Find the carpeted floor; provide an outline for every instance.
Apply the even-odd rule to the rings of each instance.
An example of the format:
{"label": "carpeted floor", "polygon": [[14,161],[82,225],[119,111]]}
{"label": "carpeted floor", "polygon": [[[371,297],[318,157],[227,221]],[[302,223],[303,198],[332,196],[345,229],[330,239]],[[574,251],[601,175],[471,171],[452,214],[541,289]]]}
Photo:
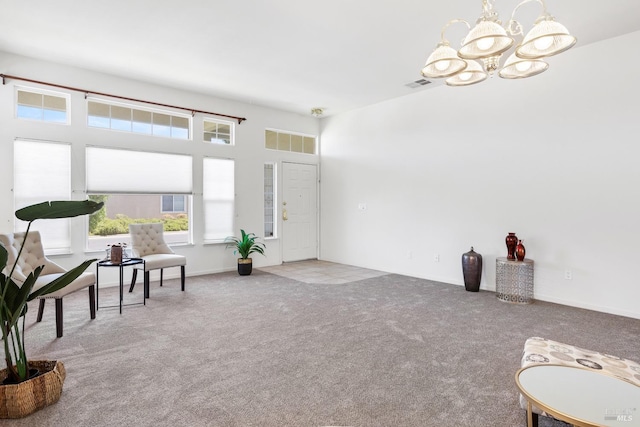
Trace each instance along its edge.
{"label": "carpeted floor", "polygon": [[[162,289],[154,282],[147,305],[125,307],[121,316],[116,309],[100,309],[95,320],[90,321],[86,292],[80,292],[65,298],[65,336],[56,340],[53,305],[49,303],[42,323],[34,323],[37,305],[31,305],[27,321],[27,345],[31,358],[60,359],[68,371],[61,401],[24,419],[2,421],[2,426],[487,426],[525,426],[525,412],[520,409],[514,377],[526,337],[540,336],[636,360],[640,351],[640,320],[621,317],[542,302],[524,306],[501,303],[492,292],[468,293],[462,287],[392,274],[341,284],[303,282],[254,269],[252,276],[239,277],[235,272],[187,278],[187,292],[180,292],[178,280],[169,280]],[[101,289],[101,305],[117,302],[117,288]],[[141,301],[141,285],[124,302]],[[541,426],[562,425],[541,419]]]}

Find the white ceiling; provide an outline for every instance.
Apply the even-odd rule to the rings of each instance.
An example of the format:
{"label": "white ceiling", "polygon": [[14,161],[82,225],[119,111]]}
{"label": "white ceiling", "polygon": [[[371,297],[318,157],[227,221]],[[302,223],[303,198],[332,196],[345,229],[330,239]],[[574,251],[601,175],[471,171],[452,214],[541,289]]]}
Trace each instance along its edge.
{"label": "white ceiling", "polygon": [[[321,107],[329,115],[429,88],[409,89],[406,84],[421,78],[419,72],[428,56],[439,40],[441,29],[449,19],[462,18],[473,24],[482,10],[482,0],[443,0],[439,1],[395,0],[325,0],[312,2],[307,0],[129,0],[90,1],[69,0],[0,0],[0,50],[116,75],[304,114],[314,107]],[[635,0],[547,0],[547,10],[579,39],[575,48],[604,39],[640,30],[640,11]],[[541,9],[539,0],[520,7],[516,16],[528,31]],[[495,7],[503,22],[507,21],[519,0],[497,0]],[[450,27],[446,34],[455,48],[463,37],[465,28],[461,24]],[[552,57],[549,72],[554,72]],[[22,76],[36,79],[40,76]]]}

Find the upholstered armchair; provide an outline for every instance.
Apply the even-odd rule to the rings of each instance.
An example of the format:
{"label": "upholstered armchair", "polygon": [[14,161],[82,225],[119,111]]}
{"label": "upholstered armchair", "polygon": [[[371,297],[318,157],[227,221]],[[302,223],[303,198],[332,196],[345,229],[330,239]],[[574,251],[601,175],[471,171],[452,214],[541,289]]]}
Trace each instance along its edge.
{"label": "upholstered armchair", "polygon": [[129,226],[132,248],[132,256],[142,258],[145,262],[139,267],[134,269],[129,293],[133,291],[136,282],[138,269],[144,269],[144,286],[145,298],[149,298],[149,283],[150,271],[160,269],[160,286],[162,286],[164,268],[181,267],[181,290],[185,291],[185,275],[186,257],[174,253],[164,240],[162,223],[148,223],[146,224],[130,224]]}
{"label": "upholstered armchair", "polygon": [[[66,270],[45,256],[39,231],[29,231],[12,277],[17,284],[22,284],[30,273],[40,266],[44,267],[34,286],[34,290],[41,288],[66,272]],[[95,274],[90,272],[84,272],[70,284],[55,292],[38,297],[39,301],[39,308],[36,322],[41,322],[43,315],[46,299],[55,299],[56,332],[58,337],[63,337],[63,297],[69,294],[85,288],[89,288],[89,302],[91,319],[95,319],[96,314],[95,305]],[[0,241],[5,247],[8,253],[7,267],[5,269],[5,274],[9,274],[9,270],[14,264],[25,238],[25,232],[8,234],[0,234]]]}

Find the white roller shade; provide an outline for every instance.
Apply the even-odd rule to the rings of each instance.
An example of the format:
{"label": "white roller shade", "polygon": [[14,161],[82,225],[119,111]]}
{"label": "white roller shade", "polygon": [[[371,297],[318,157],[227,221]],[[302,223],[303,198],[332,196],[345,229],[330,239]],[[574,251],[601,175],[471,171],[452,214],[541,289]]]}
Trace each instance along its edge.
{"label": "white roller shade", "polygon": [[138,194],[192,194],[192,156],[172,154],[101,148],[89,146],[86,150],[86,178],[87,194],[115,194],[119,193]]}
{"label": "white roller shade", "polygon": [[[14,206],[15,210],[31,205],[47,201],[62,200],[71,200],[70,176],[71,172],[71,147],[67,144],[38,141],[23,140],[17,139],[14,144]],[[44,247],[47,253],[67,253],[71,252],[70,231],[70,219],[53,219],[51,220],[36,220],[33,224],[31,229],[40,231]],[[14,231],[25,231],[28,223],[15,219]]]}
{"label": "white roller shade", "polygon": [[203,161],[203,197],[205,229],[204,240],[209,241],[223,240],[225,237],[233,235],[235,187],[234,186],[234,160],[225,159],[205,158]]}

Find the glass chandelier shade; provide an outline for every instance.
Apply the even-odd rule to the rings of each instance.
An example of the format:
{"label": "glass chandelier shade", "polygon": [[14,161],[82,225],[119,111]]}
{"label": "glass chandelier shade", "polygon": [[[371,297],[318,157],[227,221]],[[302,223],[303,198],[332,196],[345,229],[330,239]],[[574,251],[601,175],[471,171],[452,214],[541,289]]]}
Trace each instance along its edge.
{"label": "glass chandelier shade", "polygon": [[487,57],[491,57],[499,55],[506,51],[514,44],[514,40],[508,36],[506,30],[496,22],[484,20],[480,20],[474,28],[468,33],[463,42],[463,44],[458,53],[461,58],[468,59],[479,59]]}
{"label": "glass chandelier shade", "polygon": [[421,71],[421,74],[426,77],[433,78],[441,78],[451,76],[463,70],[467,67],[467,62],[460,58],[455,50],[449,46],[448,42],[442,41],[436,48],[427,59],[425,66]]}
{"label": "glass chandelier shade", "polygon": [[547,63],[540,59],[526,59],[518,57],[515,53],[512,53],[506,61],[503,67],[498,73],[501,78],[510,79],[514,79],[530,77],[541,73],[547,70],[549,66]]}
{"label": "glass chandelier shade", "polygon": [[519,57],[524,58],[533,59],[555,55],[565,51],[572,47],[577,42],[576,38],[569,33],[566,27],[554,20],[551,16],[547,16],[538,20],[535,25],[525,36],[520,46],[516,49],[516,53]]}
{"label": "glass chandelier shade", "polygon": [[488,75],[483,69],[481,65],[475,61],[471,60],[467,60],[467,66],[464,70],[453,76],[446,79],[445,83],[450,86],[467,86],[481,82],[487,79]]}

